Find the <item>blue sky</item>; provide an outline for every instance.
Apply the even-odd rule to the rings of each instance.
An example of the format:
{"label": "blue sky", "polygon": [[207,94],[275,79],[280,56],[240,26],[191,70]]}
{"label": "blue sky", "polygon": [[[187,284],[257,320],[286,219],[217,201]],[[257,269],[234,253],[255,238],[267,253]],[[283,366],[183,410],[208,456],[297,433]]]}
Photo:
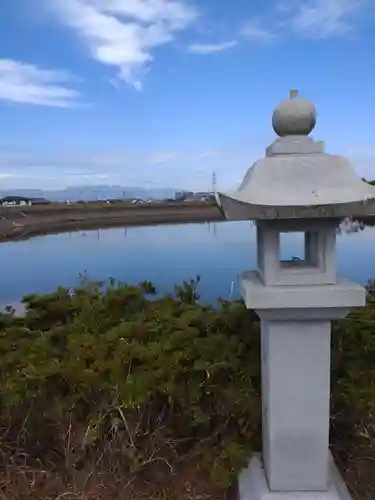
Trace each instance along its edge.
{"label": "blue sky", "polygon": [[271,119],[273,108],[295,88],[316,104],[318,121],[313,137],[326,141],[327,151],[351,157],[358,174],[375,179],[375,4],[374,0],[229,0],[46,0],[0,0],[0,188],[25,187],[58,188],[70,185],[101,184],[183,187],[208,190],[215,170],[219,189],[231,189],[239,183],[249,166],[264,154],[264,149],[274,140]]}

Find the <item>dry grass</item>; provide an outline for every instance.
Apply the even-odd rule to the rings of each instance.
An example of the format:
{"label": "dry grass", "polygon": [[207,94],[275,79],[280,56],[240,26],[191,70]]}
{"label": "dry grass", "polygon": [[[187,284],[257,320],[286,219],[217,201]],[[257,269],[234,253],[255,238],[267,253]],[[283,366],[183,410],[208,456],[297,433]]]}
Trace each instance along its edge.
{"label": "dry grass", "polygon": [[[99,445],[91,448],[83,461],[78,450],[89,432],[73,425],[66,429],[58,429],[60,443],[51,443],[51,447],[38,454],[44,458],[29,455],[23,450],[22,443],[27,436],[22,436],[22,429],[12,442],[7,434],[8,430],[3,429],[0,441],[0,500],[24,500],[32,498],[36,500],[236,500],[236,489],[219,489],[205,473],[198,471],[193,460],[187,461],[177,456],[172,442],[165,441],[162,445],[159,441],[163,438],[162,425],[159,433],[151,435],[145,447],[148,451],[135,467],[129,467],[129,450],[133,446],[136,452],[136,439],[135,428],[129,429],[127,439],[122,435],[114,433],[111,438],[103,436]],[[371,415],[368,422],[357,430],[355,436],[349,439],[337,439],[332,448],[336,461],[351,492],[354,500],[375,500],[375,420]],[[126,445],[127,453],[118,453],[118,447]]]}
{"label": "dry grass", "polygon": [[119,414],[125,426],[125,432],[113,427],[107,435],[101,435],[94,445],[90,447],[90,426],[86,428],[71,422],[63,428],[59,422],[51,422],[51,429],[46,429],[46,442],[34,443],[35,449],[32,453],[27,451],[30,445],[26,429],[26,421],[22,422],[15,433],[13,421],[12,426],[0,428],[0,500],[24,500],[32,498],[36,500],[186,500],[234,500],[234,492],[218,488],[208,477],[207,473],[197,470],[194,463],[178,455],[175,442],[166,436],[164,430],[169,416],[162,411],[157,419],[157,427],[148,433],[141,429],[141,422],[147,415],[133,419],[126,419],[120,407]]}
{"label": "dry grass", "polygon": [[332,447],[333,454],[345,481],[351,492],[354,500],[375,500],[375,415],[368,415],[368,420],[357,428],[353,439],[346,439],[344,436],[335,443]]}
{"label": "dry grass", "polygon": [[224,490],[215,486],[207,475],[197,472],[194,468],[194,464],[182,464],[171,467],[161,461],[155,461],[150,467],[144,467],[138,472],[129,474],[125,469],[122,473],[121,465],[114,460],[112,464],[107,464],[107,470],[100,470],[96,464],[87,464],[81,469],[76,469],[71,465],[64,468],[56,468],[52,463],[45,467],[41,464],[32,466],[28,464],[29,458],[21,455],[14,460],[16,464],[9,463],[0,474],[0,500],[25,500],[31,498],[38,500],[110,500],[234,500],[234,490]]}
{"label": "dry grass", "polygon": [[188,469],[182,469],[166,474],[163,478],[149,479],[138,478],[129,484],[112,478],[105,482],[100,477],[83,488],[76,485],[68,485],[63,483],[57,478],[53,476],[41,477],[41,473],[30,470],[29,472],[25,471],[16,473],[11,480],[1,481],[0,486],[0,500],[24,500],[32,498],[36,500],[159,500],[235,500],[235,491],[224,491],[216,488],[202,475],[192,474]]}

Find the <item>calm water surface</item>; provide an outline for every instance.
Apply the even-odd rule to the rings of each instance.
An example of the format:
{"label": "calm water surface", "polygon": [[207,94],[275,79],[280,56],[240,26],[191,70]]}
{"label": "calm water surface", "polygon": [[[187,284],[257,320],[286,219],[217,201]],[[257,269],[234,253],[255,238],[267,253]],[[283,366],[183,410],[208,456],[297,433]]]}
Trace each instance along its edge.
{"label": "calm water surface", "polygon": [[[70,287],[78,283],[80,273],[87,272],[92,279],[106,279],[110,276],[130,283],[137,283],[141,280],[152,280],[160,292],[170,292],[174,284],[201,274],[201,290],[202,300],[212,302],[219,296],[226,298],[238,296],[237,279],[238,271],[254,268],[256,251],[254,226],[247,222],[226,222],[212,224],[193,224],[85,231],[38,237],[25,241],[0,244],[0,265],[1,270],[0,307],[10,304],[17,306],[22,296],[29,293],[53,291],[58,285]],[[340,274],[363,284],[370,278],[375,278],[375,228],[367,228],[361,232],[338,237],[338,266]],[[284,254],[297,255],[300,242],[297,234],[285,243]]]}

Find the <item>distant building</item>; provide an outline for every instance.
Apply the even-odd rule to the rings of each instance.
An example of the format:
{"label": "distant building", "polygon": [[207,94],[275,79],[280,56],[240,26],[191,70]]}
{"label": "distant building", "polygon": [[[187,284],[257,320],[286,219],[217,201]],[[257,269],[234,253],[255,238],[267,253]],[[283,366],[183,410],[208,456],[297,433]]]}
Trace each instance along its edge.
{"label": "distant building", "polygon": [[31,205],[31,200],[28,198],[17,196],[6,196],[0,200],[1,205],[4,206],[22,206]]}
{"label": "distant building", "polygon": [[200,192],[202,193],[193,193],[193,195],[185,198],[184,201],[189,202],[196,202],[198,201],[202,202],[206,202],[212,199],[212,194],[203,192],[205,193]]}
{"label": "distant building", "polygon": [[210,192],[196,192],[195,195],[202,198],[210,199],[214,198],[214,193]]}
{"label": "distant building", "polygon": [[188,191],[180,191],[175,193],[175,198],[173,198],[177,201],[183,201],[194,196],[194,192]]}
{"label": "distant building", "polygon": [[213,199],[213,193],[205,192],[199,192],[183,191],[179,191],[181,192],[176,192],[175,196],[175,200],[178,201],[208,201],[212,199]]}
{"label": "distant building", "polygon": [[41,205],[45,205],[50,203],[49,201],[43,198],[30,198],[18,196],[7,196],[0,199],[0,204],[3,206],[20,206]]}
{"label": "distant building", "polygon": [[179,203],[185,200],[183,199],[170,198],[166,198],[162,200],[162,202],[170,204],[168,203]]}

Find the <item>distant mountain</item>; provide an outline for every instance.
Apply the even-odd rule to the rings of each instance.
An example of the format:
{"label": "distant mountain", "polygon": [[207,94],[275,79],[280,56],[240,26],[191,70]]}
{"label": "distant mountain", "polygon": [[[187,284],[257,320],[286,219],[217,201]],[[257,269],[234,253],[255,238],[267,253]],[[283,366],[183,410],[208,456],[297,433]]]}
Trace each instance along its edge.
{"label": "distant mountain", "polygon": [[0,197],[11,196],[9,195],[22,196],[28,198],[44,198],[51,201],[76,201],[80,200],[89,201],[109,199],[127,199],[131,198],[148,199],[159,199],[172,198],[177,190],[172,188],[150,188],[119,186],[110,186],[106,185],[90,186],[85,185],[81,186],[68,187],[64,189],[58,190],[24,189],[12,189],[0,190]]}

